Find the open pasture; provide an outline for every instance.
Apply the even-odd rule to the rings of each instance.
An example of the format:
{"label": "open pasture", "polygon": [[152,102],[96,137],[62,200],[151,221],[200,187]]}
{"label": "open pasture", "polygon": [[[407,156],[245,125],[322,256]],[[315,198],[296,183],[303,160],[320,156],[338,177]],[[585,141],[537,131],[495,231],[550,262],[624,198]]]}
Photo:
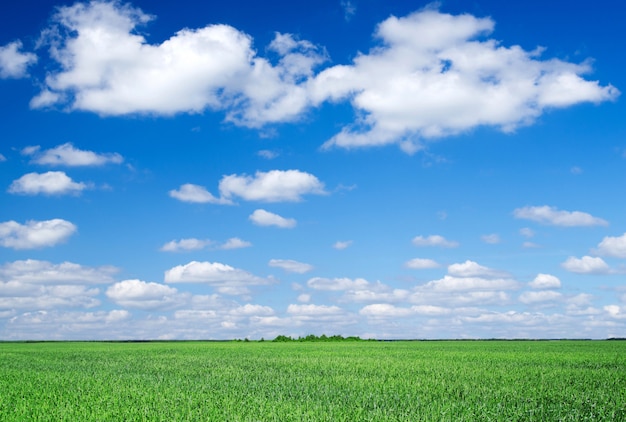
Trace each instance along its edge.
{"label": "open pasture", "polygon": [[305,342],[267,342],[153,342],[141,343],[71,342],[49,343],[0,343],[0,421],[48,420],[63,421],[93,420],[108,421],[158,420],[265,421],[385,421],[398,420],[475,421],[479,420],[542,421],[626,420],[626,341],[545,341]]}

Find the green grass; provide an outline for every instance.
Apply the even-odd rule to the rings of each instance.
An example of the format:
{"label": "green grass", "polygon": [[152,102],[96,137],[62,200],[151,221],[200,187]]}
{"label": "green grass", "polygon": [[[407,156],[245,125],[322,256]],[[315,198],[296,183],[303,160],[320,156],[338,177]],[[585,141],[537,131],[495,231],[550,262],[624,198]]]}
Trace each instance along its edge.
{"label": "green grass", "polygon": [[626,341],[434,341],[430,342],[384,342],[308,343],[238,342],[70,343],[0,343],[0,421],[54,420],[71,421],[88,420],[111,421],[153,420],[170,421],[184,420],[239,421],[271,420],[280,421],[391,421],[395,420],[454,421],[543,421],[626,420]]}

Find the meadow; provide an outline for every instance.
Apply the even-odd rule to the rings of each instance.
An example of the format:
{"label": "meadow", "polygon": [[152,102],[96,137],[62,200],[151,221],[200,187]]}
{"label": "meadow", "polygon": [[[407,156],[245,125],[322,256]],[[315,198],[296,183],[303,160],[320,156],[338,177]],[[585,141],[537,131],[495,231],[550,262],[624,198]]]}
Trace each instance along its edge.
{"label": "meadow", "polygon": [[0,343],[0,421],[148,421],[515,421],[626,421],[626,341],[454,341],[254,342],[149,342],[141,343],[83,342]]}

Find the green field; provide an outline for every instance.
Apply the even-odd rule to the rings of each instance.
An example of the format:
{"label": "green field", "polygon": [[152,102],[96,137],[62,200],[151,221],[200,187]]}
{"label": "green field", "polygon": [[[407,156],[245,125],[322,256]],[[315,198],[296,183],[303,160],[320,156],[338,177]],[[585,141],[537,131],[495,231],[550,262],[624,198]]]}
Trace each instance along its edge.
{"label": "green field", "polygon": [[272,420],[281,421],[349,421],[372,420],[476,421],[480,420],[543,421],[626,420],[626,341],[457,341],[389,342],[362,341],[358,342],[220,342],[78,343],[0,343],[0,421],[55,420],[71,421],[190,420],[230,421]]}

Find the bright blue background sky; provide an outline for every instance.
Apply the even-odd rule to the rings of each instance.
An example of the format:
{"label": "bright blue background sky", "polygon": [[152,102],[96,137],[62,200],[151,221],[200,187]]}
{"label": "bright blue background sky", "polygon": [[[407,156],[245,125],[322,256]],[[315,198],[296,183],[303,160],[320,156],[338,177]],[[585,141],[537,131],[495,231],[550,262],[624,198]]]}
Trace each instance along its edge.
{"label": "bright blue background sky", "polygon": [[[187,0],[174,2],[92,3],[22,2],[3,7],[0,19],[0,107],[3,131],[0,146],[0,339],[253,338],[327,333],[382,338],[605,337],[626,336],[626,228],[624,192],[626,161],[623,91],[625,87],[622,6],[602,0],[585,7],[563,1],[510,3],[491,1],[445,1],[436,6],[406,1],[234,2],[199,4]],[[214,50],[204,39],[176,37],[182,28],[215,30],[214,24],[229,25],[230,31],[221,34],[226,50]],[[259,209],[296,222],[286,228],[251,219]],[[149,15],[152,21],[116,32],[114,23]],[[447,42],[452,30],[483,26],[491,18],[493,32],[474,29]],[[102,50],[71,43],[87,38],[107,44]],[[159,45],[173,36],[181,43],[164,55]],[[483,62],[467,49],[478,46],[493,56]],[[55,165],[40,162],[65,148]],[[185,184],[194,185],[199,196],[184,195]],[[381,24],[388,30],[385,41],[374,35]],[[50,50],[54,45],[66,60],[63,66]],[[296,101],[285,107],[271,108],[284,98]],[[491,89],[503,88],[497,100],[490,100]],[[88,155],[83,165],[72,165],[73,158]],[[238,186],[219,184],[230,174]],[[143,37],[132,52],[132,33]],[[229,53],[237,54],[232,68],[227,67]],[[443,33],[430,46],[428,34]],[[55,100],[37,102],[45,91]],[[441,130],[434,137],[427,129],[433,125]],[[392,15],[400,19],[395,27],[389,24]],[[455,54],[468,54],[464,65]],[[200,105],[189,103],[200,92]],[[414,33],[431,24],[422,37]],[[413,149],[400,147],[408,139]]]}

